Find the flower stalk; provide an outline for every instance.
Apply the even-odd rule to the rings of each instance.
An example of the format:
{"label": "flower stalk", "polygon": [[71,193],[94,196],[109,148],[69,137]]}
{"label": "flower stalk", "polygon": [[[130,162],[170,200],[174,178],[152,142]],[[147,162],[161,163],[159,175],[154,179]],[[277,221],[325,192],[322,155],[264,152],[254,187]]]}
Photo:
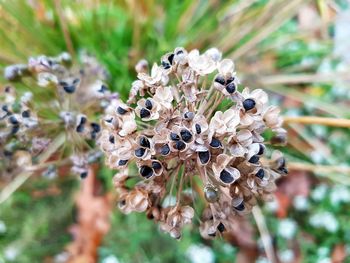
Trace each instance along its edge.
{"label": "flower stalk", "polygon": [[283,116],[284,122],[285,123],[291,123],[310,124],[314,124],[328,126],[346,128],[350,128],[350,119],[338,118],[316,117],[318,116],[299,116],[293,117],[285,116],[284,118]]}

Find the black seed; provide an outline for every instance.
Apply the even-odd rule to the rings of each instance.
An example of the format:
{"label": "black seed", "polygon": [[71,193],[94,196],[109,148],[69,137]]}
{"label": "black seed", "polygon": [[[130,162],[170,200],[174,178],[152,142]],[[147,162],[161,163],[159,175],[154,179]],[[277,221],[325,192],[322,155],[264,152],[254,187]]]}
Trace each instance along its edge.
{"label": "black seed", "polygon": [[176,141],[175,148],[180,151],[184,149],[185,149],[186,145],[183,141]]}
{"label": "black seed", "polygon": [[11,134],[16,134],[19,130],[20,126],[18,125],[14,125],[11,130]]}
{"label": "black seed", "polygon": [[109,118],[111,119],[106,119],[104,120],[108,123],[112,123],[113,119],[113,117]]}
{"label": "black seed", "polygon": [[215,237],[216,236],[216,232],[212,233],[208,233],[208,236]]}
{"label": "black seed", "polygon": [[99,90],[98,91],[98,92],[103,93],[108,90],[108,87],[106,85],[102,84]]}
{"label": "black seed", "polygon": [[243,200],[238,206],[234,206],[234,208],[238,211],[242,211],[246,208],[245,207]]}
{"label": "black seed", "polygon": [[80,123],[81,124],[85,124],[87,120],[87,118],[83,116],[82,118],[81,116]]}
{"label": "black seed", "polygon": [[259,144],[259,153],[258,151],[257,155],[261,155],[264,154],[265,148],[263,144]]}
{"label": "black seed", "polygon": [[3,105],[2,108],[2,110],[6,112],[7,113],[9,113],[8,106],[9,105]]}
{"label": "black seed", "polygon": [[170,149],[168,145],[166,144],[162,146],[160,152],[162,155],[168,155],[170,151]]}
{"label": "black seed", "polygon": [[99,124],[95,123],[91,123],[91,126],[94,132],[96,133],[100,132],[101,129]]}
{"label": "black seed", "polygon": [[23,111],[21,115],[22,115],[23,118],[29,118],[30,116],[30,111],[28,110],[24,110],[26,111]]}
{"label": "black seed", "polygon": [[140,168],[140,172],[141,176],[147,179],[151,177],[153,174],[153,169],[151,167],[147,166],[141,166]]}
{"label": "black seed", "polygon": [[161,162],[153,161],[152,163],[152,167],[154,170],[158,170],[162,168],[161,164],[159,163]]}
{"label": "black seed", "polygon": [[226,85],[227,85],[235,80],[235,77],[232,76],[226,80]]}
{"label": "black seed", "polygon": [[288,169],[286,167],[286,162],[285,158],[282,157],[277,160],[278,166],[277,170],[281,172],[286,174],[288,173]]}
{"label": "black seed", "polygon": [[75,92],[76,87],[73,85],[69,85],[67,86],[63,86],[63,88],[67,94],[68,93],[71,94]]}
{"label": "black seed", "polygon": [[210,152],[208,151],[204,151],[206,152],[198,152],[198,155],[201,163],[204,164],[208,163],[210,159]]}
{"label": "black seed", "polygon": [[254,175],[260,179],[263,179],[265,174],[264,170],[262,169],[261,169]]}
{"label": "black seed", "polygon": [[78,84],[79,80],[80,82],[79,78],[75,78],[77,79],[74,79],[73,84],[74,85]]}
{"label": "black seed", "polygon": [[225,85],[225,81],[224,77],[219,75],[220,76],[218,76],[213,80],[216,82],[222,85]]}
{"label": "black seed", "polygon": [[173,64],[174,54],[173,53],[168,56],[168,60],[170,64]]}
{"label": "black seed", "polygon": [[86,172],[82,172],[80,175],[81,179],[85,179],[87,177],[88,173]]}
{"label": "black seed", "polygon": [[122,201],[121,199],[118,203],[118,206],[121,207],[125,206],[126,205],[126,201],[124,198]]}
{"label": "black seed", "polygon": [[184,114],[184,118],[186,119],[190,119],[189,120],[193,119],[194,115],[194,113],[192,112],[187,112]]}
{"label": "black seed", "polygon": [[115,139],[114,135],[110,135],[109,138],[109,142],[113,144],[115,143]]}
{"label": "black seed", "polygon": [[231,94],[235,92],[237,87],[236,88],[236,84],[233,82],[229,83],[226,87],[226,91]]}
{"label": "black seed", "polygon": [[96,135],[97,133],[93,131],[92,130],[90,137],[91,135],[91,139],[94,139],[92,140],[96,139]]}
{"label": "black seed", "polygon": [[121,166],[125,165],[128,161],[129,160],[119,160],[118,163],[119,166]]}
{"label": "black seed", "polygon": [[255,155],[253,155],[249,160],[248,162],[254,164],[258,163],[259,161],[259,156]]}
{"label": "black seed", "polygon": [[221,233],[225,231],[226,230],[224,225],[220,222],[218,226],[217,227],[217,228]]}
{"label": "black seed", "polygon": [[84,128],[84,124],[79,124],[76,128],[76,130],[78,133],[83,132]]}
{"label": "black seed", "polygon": [[139,148],[135,150],[135,156],[139,157],[139,158],[143,156],[145,152],[145,149],[143,148]]}
{"label": "black seed", "polygon": [[169,69],[171,66],[168,62],[162,61],[162,63],[161,63],[164,69]]}
{"label": "black seed", "polygon": [[229,184],[233,182],[234,180],[233,176],[226,170],[225,169],[221,171],[220,176],[220,180],[225,183]]}
{"label": "black seed", "polygon": [[179,141],[180,139],[180,137],[175,133],[171,132],[170,135],[171,140],[175,141]]}
{"label": "black seed", "polygon": [[196,133],[199,134],[201,133],[201,126],[199,124],[195,124]]}
{"label": "black seed", "polygon": [[117,112],[121,115],[124,115],[127,111],[121,107],[120,106],[117,108]]}
{"label": "black seed", "polygon": [[150,148],[150,144],[149,140],[145,137],[141,137],[139,142],[140,144],[140,146],[148,148]]}
{"label": "black seed", "polygon": [[178,50],[176,53],[176,55],[184,54],[183,53],[183,51],[182,50]]}
{"label": "black seed", "polygon": [[184,129],[180,131],[180,134],[183,141],[188,142],[192,139],[192,134],[186,129]]}
{"label": "black seed", "polygon": [[212,140],[210,144],[210,146],[214,148],[218,148],[222,146],[221,142],[217,139],[216,138],[212,138]]}
{"label": "black seed", "polygon": [[64,86],[69,86],[69,84],[68,83],[64,81],[60,81],[59,84],[59,85]]}
{"label": "black seed", "polygon": [[13,125],[18,125],[19,123],[15,116],[10,116],[9,118],[9,122]]}
{"label": "black seed", "polygon": [[142,118],[146,118],[150,116],[151,115],[149,110],[145,109],[147,108],[142,108],[140,111],[140,117]]}
{"label": "black seed", "polygon": [[14,153],[8,150],[4,150],[3,153],[5,157],[11,157],[13,154]]}
{"label": "black seed", "polygon": [[151,110],[153,106],[151,100],[147,99],[145,102],[145,107],[149,110]]}
{"label": "black seed", "polygon": [[252,99],[245,99],[243,102],[243,106],[246,111],[248,111],[254,108],[256,104],[254,100]]}
{"label": "black seed", "polygon": [[288,169],[286,167],[282,167],[278,169],[280,170],[279,171],[285,174],[288,174]]}

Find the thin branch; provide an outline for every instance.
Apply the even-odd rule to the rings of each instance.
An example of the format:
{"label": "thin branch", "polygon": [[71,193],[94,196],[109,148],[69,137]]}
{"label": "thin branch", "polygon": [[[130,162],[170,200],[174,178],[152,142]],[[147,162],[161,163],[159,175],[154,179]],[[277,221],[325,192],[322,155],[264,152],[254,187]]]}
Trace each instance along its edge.
{"label": "thin branch", "polygon": [[64,15],[62,11],[61,0],[55,0],[54,2],[56,11],[58,16],[60,25],[63,35],[66,45],[67,49],[72,56],[75,54],[72,41],[70,35],[68,27],[67,22]]}
{"label": "thin branch", "polygon": [[258,81],[264,85],[288,84],[292,84],[313,83],[315,82],[320,83],[331,83],[337,80],[341,79],[345,80],[349,80],[349,74],[348,72],[345,72],[341,73],[319,74],[295,74],[281,75],[277,75],[261,77]]}
{"label": "thin branch", "polygon": [[345,166],[337,165],[338,166],[330,165],[316,165],[307,163],[289,162],[288,163],[288,169],[293,170],[299,170],[312,172],[317,173],[335,173],[350,174],[350,168],[349,166]]}
{"label": "thin branch", "polygon": [[261,238],[266,254],[267,257],[270,263],[275,263],[276,261],[275,255],[272,243],[272,240],[270,235],[266,224],[265,219],[259,206],[257,205],[253,207],[252,212],[255,220],[257,224],[258,229],[260,233]]}
{"label": "thin branch", "polygon": [[[32,167],[28,167],[27,169],[22,172],[9,184],[1,191],[0,196],[0,204],[1,204],[7,200],[34,172],[31,168]],[[39,165],[49,159],[53,153],[55,153],[60,146],[64,143],[65,139],[65,135],[66,134],[62,133],[52,142],[45,152],[44,152],[38,157],[38,161]]]}
{"label": "thin branch", "polygon": [[315,116],[303,116],[291,117],[285,116],[284,119],[284,123],[292,123],[311,124],[317,124],[321,125],[337,127],[350,128],[350,119],[336,118],[319,117]]}

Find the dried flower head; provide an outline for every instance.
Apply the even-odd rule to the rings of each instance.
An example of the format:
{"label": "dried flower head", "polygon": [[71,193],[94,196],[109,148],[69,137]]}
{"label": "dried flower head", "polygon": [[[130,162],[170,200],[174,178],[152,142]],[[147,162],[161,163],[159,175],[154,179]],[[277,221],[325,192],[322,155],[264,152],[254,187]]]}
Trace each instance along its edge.
{"label": "dried flower head", "polygon": [[[145,73],[148,63],[143,60],[137,64],[138,79],[133,83],[127,103],[119,102],[109,106],[102,125],[102,134],[99,141],[102,149],[105,153],[108,166],[119,170],[114,179],[115,186],[119,193],[119,207],[124,213],[137,212],[145,212],[149,218],[159,222],[162,229],[175,238],[180,238],[182,226],[191,223],[195,212],[193,203],[203,190],[206,203],[201,222],[200,231],[204,237],[211,237],[232,227],[232,221],[235,216],[248,213],[256,203],[257,198],[268,199],[275,188],[275,180],[287,172],[284,157],[278,152],[273,153],[272,160],[268,158],[262,133],[269,129],[281,137],[285,137],[278,108],[268,105],[268,95],[261,89],[251,91],[246,88],[241,92],[233,61],[221,58],[221,53],[213,47],[201,55],[198,50],[187,51],[183,48],[177,48],[172,52],[165,54],[161,59],[161,65],[154,64],[150,74]],[[176,199],[174,203],[168,202],[172,199]]]}
{"label": "dried flower head", "polygon": [[[11,86],[5,86],[0,92],[0,161],[1,178],[10,177],[35,164],[51,156],[50,164],[44,174],[52,175],[55,170],[52,164],[71,164],[73,173],[79,174],[83,179],[87,174],[88,164],[96,160],[100,155],[93,150],[93,142],[99,135],[101,130],[98,117],[111,102],[119,97],[115,94],[110,93],[105,83],[107,75],[105,69],[97,62],[95,58],[85,53],[80,56],[81,63],[73,63],[68,52],[55,57],[42,56],[30,58],[27,64],[12,65],[5,68],[4,74],[6,79],[15,83]],[[40,164],[41,170],[47,166]]]}

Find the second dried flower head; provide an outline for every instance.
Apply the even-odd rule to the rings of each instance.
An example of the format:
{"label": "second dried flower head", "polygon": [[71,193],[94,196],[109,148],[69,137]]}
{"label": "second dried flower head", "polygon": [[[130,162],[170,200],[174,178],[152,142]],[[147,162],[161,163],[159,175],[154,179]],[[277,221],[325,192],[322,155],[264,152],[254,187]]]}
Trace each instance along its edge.
{"label": "second dried flower head", "polygon": [[160,224],[161,228],[175,238],[180,238],[182,226],[191,223],[195,213],[201,212],[194,210],[195,204],[202,195],[206,201],[206,208],[202,212],[200,230],[202,236],[209,238],[231,228],[235,217],[249,212],[256,203],[258,198],[268,199],[275,188],[275,180],[287,172],[284,159],[280,152],[274,152],[270,159],[267,154],[266,144],[262,135],[265,131],[270,130],[280,139],[285,137],[285,130],[281,127],[282,121],[277,107],[268,105],[268,95],[261,89],[251,91],[247,88],[239,91],[239,81],[236,75],[233,60],[221,59],[221,53],[214,47],[201,55],[197,49],[188,52],[182,47],[162,56],[160,65],[154,64],[150,73],[147,72],[148,64],[144,59],[135,66],[138,73],[138,79],[133,82],[128,102],[115,101],[109,107],[103,121],[100,142],[102,148],[106,155],[107,166],[119,170],[114,179],[115,186],[119,194],[119,207],[124,213],[137,212],[146,212],[147,216]]}

